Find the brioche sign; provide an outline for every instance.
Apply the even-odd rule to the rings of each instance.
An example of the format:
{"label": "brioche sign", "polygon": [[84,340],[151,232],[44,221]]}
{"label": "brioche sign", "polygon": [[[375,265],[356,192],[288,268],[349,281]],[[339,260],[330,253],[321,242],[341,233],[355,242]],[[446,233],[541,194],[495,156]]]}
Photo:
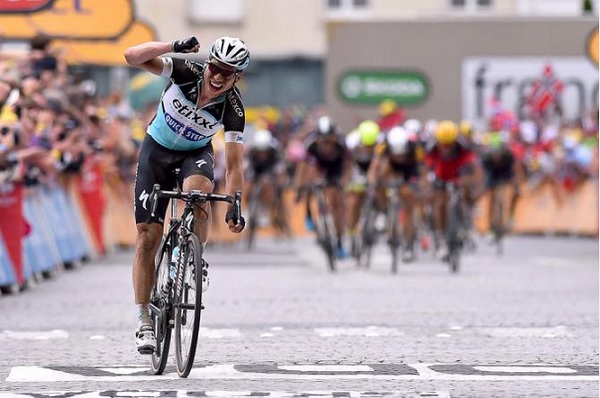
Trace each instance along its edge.
{"label": "brioche sign", "polygon": [[0,0],[0,13],[23,13],[39,11],[47,8],[52,6],[55,0]]}
{"label": "brioche sign", "polygon": [[146,41],[156,40],[156,34],[150,25],[136,20],[132,0],[0,0],[0,22],[3,38],[10,40],[27,40],[39,34],[45,34],[54,38],[53,47],[61,49],[69,64],[82,63],[108,65],[121,65],[125,64],[122,54],[126,47]]}
{"label": "brioche sign", "polygon": [[589,35],[587,41],[587,54],[591,61],[597,66],[599,65],[599,36],[598,38],[599,31],[597,26]]}

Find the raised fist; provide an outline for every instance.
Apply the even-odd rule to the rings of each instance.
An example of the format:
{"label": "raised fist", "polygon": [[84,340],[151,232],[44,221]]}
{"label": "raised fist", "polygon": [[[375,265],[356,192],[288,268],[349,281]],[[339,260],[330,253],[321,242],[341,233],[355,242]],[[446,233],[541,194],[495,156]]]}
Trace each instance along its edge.
{"label": "raised fist", "polygon": [[198,40],[193,36],[187,38],[179,40],[173,41],[171,44],[172,51],[176,53],[186,53],[197,52],[200,47]]}

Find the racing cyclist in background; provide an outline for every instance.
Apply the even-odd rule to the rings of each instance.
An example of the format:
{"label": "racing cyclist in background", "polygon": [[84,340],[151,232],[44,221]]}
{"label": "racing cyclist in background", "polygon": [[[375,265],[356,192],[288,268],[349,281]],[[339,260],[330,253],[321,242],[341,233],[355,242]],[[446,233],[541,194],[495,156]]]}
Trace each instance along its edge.
{"label": "racing cyclist in background", "polygon": [[[310,187],[310,183],[316,180],[323,179],[326,185],[325,196],[334,221],[337,237],[337,249],[336,254],[338,258],[344,258],[348,256],[343,244],[345,232],[345,202],[342,188],[348,178],[352,164],[343,137],[339,134],[336,126],[331,118],[327,116],[320,116],[316,121],[314,132],[308,136],[305,142],[306,151],[304,160],[299,164],[296,176],[296,185],[298,189],[297,203],[299,202]],[[307,218],[306,223],[309,230],[314,223],[311,215],[307,211]]]}
{"label": "racing cyclist in background", "polygon": [[[417,140],[417,136],[410,133],[400,126],[396,126],[389,131],[382,142],[378,144],[375,150],[376,154],[368,173],[369,186],[371,190],[375,188],[378,182],[389,182],[399,177],[405,183],[399,193],[406,215],[403,227],[403,233],[405,245],[402,257],[403,262],[409,262],[415,259],[414,243],[416,235],[416,229],[414,221],[415,210],[417,203],[416,190],[421,181],[422,170],[419,160]],[[376,191],[381,195],[381,190]]]}
{"label": "racing cyclist in background", "polygon": [[[445,260],[449,254],[445,239],[446,224],[448,217],[447,213],[448,193],[446,187],[449,182],[455,182],[463,193],[462,197],[466,208],[471,210],[476,193],[473,188],[480,187],[483,175],[476,153],[467,147],[459,135],[459,129],[454,121],[444,120],[437,124],[435,131],[434,140],[426,155],[425,162],[433,191],[433,213],[437,254],[438,258]],[[470,220],[466,220],[469,225],[471,224]]]}
{"label": "racing cyclist in background", "polygon": [[519,186],[517,177],[519,172],[518,165],[512,152],[506,143],[506,140],[500,132],[494,132],[488,134],[485,144],[482,149],[481,156],[481,161],[485,175],[485,187],[490,193],[488,220],[494,220],[493,215],[496,199],[504,200],[504,197],[499,197],[495,193],[504,186],[510,186],[512,189],[509,204],[509,218],[506,223],[502,220],[501,225],[509,229],[512,227],[514,212],[519,195]]}
{"label": "racing cyclist in background", "polygon": [[[184,190],[199,190],[210,193],[214,186],[214,158],[211,139],[222,128],[225,133],[225,156],[226,160],[225,189],[227,194],[232,195],[244,186],[243,161],[243,133],[245,124],[245,113],[240,92],[236,87],[250,61],[250,56],[247,46],[238,38],[226,36],[217,39],[209,49],[209,55],[204,63],[164,56],[169,53],[196,53],[201,46],[195,36],[170,42],[147,42],[127,48],[124,55],[128,64],[169,79],[161,97],[156,114],[150,123],[140,150],[135,187],[135,218],[137,226],[137,242],[132,274],[138,322],[136,334],[136,348],[140,354],[151,354],[157,349],[153,323],[149,308],[150,295],[154,282],[154,259],[163,234],[163,226],[168,200],[164,198],[158,202],[156,217],[152,219],[148,200],[155,184],[160,184],[162,189],[173,189],[176,183],[173,171],[179,167],[179,186]],[[196,218],[195,232],[201,242],[205,245],[210,221],[210,207],[207,203],[193,212]],[[234,221],[233,209],[230,205],[225,220],[231,232],[240,233],[244,227],[243,217],[236,225]],[[203,275],[203,288],[208,279]]]}
{"label": "racing cyclist in background", "polygon": [[261,129],[254,132],[249,144],[249,149],[246,154],[247,165],[246,170],[246,192],[250,193],[252,189],[261,185],[260,204],[265,208],[271,210],[270,217],[273,225],[284,232],[288,233],[290,231],[284,231],[285,227],[283,218],[286,214],[277,214],[276,210],[278,206],[274,206],[276,200],[281,200],[286,177],[286,173],[285,166],[282,161],[282,150],[279,141],[275,138],[269,130]]}
{"label": "racing cyclist in background", "polygon": [[377,123],[369,120],[365,120],[359,124],[358,128],[346,136],[346,144],[352,160],[352,169],[349,183],[346,188],[347,195],[348,217],[347,228],[348,226],[348,234],[351,241],[351,256],[358,257],[361,253],[357,253],[358,247],[356,240],[356,229],[365,197],[367,185],[367,174],[375,152],[375,148],[380,136],[380,129]]}

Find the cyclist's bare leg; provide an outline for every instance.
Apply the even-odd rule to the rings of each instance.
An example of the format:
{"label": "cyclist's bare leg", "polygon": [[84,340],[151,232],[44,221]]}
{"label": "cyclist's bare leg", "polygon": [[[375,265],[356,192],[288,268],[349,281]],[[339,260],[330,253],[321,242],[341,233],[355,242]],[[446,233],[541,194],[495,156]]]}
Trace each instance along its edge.
{"label": "cyclist's bare leg", "polygon": [[342,240],[345,233],[345,203],[344,199],[343,192],[340,188],[336,187],[328,187],[325,191],[326,199],[333,218],[334,223],[335,227],[338,237],[338,244],[340,244]]}
{"label": "cyclist's bare leg", "polygon": [[434,225],[436,234],[444,234],[445,230],[447,214],[447,204],[448,196],[446,192],[442,190],[435,190],[433,196],[433,207]]}
{"label": "cyclist's bare leg", "polygon": [[163,231],[163,225],[156,223],[149,224],[141,223],[137,225],[137,231],[136,250],[134,258],[133,275],[133,279],[136,304],[149,304],[150,296],[154,281],[154,259],[160,243]]}
{"label": "cyclist's bare leg", "polygon": [[348,219],[348,230],[351,235],[355,232],[358,222],[360,215],[361,208],[366,193],[362,192],[351,191],[347,193]]}
{"label": "cyclist's bare leg", "polygon": [[[201,243],[206,243],[208,236],[208,232],[212,217],[211,207],[209,202],[206,203],[194,209],[195,223],[195,232]],[[200,190],[207,193],[212,193],[214,186],[210,180],[204,176],[200,175],[191,175],[184,179],[183,186],[183,191],[192,190]]]}
{"label": "cyclist's bare leg", "polygon": [[401,200],[404,206],[405,214],[406,218],[404,224],[404,235],[408,244],[412,245],[415,237],[415,233],[416,229],[414,221],[414,214],[416,203],[416,197],[414,192],[409,186],[404,186],[400,193]]}
{"label": "cyclist's bare leg", "polygon": [[161,240],[163,229],[163,225],[156,223],[148,224],[140,222],[137,226],[137,231],[136,250],[132,272],[132,276],[134,288],[134,294],[137,311],[136,347],[139,353],[144,354],[151,354],[156,349],[156,340],[153,329],[153,322],[149,307],[150,297],[154,282],[154,259]]}

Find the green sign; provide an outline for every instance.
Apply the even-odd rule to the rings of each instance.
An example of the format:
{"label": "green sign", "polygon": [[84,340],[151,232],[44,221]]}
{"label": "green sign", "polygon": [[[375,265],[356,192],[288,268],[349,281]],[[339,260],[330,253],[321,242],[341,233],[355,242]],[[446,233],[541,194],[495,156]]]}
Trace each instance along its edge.
{"label": "green sign", "polygon": [[343,101],[354,104],[377,104],[386,99],[391,99],[400,105],[415,105],[421,103],[427,98],[428,92],[428,84],[425,76],[417,72],[407,71],[350,71],[343,74],[338,82],[338,94]]}

